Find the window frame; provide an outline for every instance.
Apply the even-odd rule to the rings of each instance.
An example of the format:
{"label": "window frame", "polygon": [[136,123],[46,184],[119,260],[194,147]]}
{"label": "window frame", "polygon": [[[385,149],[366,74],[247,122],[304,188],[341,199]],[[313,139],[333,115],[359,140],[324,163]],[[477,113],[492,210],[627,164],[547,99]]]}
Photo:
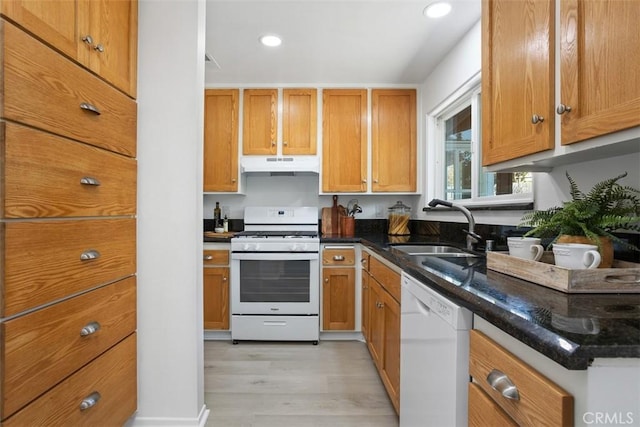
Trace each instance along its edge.
{"label": "window frame", "polygon": [[474,76],[427,114],[426,124],[427,148],[426,152],[427,168],[425,188],[429,199],[437,198],[444,199],[446,195],[445,180],[445,157],[444,122],[471,104],[472,117],[471,152],[472,157],[471,168],[471,198],[454,200],[455,203],[471,208],[514,206],[517,210],[519,206],[531,204],[534,200],[534,183],[532,178],[531,192],[486,196],[479,196],[480,173],[484,170],[481,164],[481,95],[480,72]]}

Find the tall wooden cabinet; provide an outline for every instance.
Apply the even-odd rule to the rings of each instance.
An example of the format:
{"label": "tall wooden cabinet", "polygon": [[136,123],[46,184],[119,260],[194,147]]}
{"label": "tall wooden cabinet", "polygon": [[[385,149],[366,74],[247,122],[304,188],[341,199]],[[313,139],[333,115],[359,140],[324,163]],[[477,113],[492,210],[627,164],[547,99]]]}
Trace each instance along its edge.
{"label": "tall wooden cabinet", "polygon": [[417,138],[416,89],[372,89],[371,121],[372,135],[372,179],[371,188],[373,192],[415,192],[417,184],[416,172],[417,168]]}
{"label": "tall wooden cabinet", "polygon": [[[2,426],[47,425],[122,425],[137,409],[136,316],[136,200],[137,196],[136,131],[135,68],[136,29],[119,23],[137,23],[137,1],[63,2],[6,0],[0,3],[0,63],[3,89],[0,106],[0,143],[2,148],[0,237],[2,266],[0,281],[0,416]],[[94,52],[127,67],[88,64],[77,49],[84,20],[95,21],[99,9],[106,15],[100,22],[102,34],[103,52]],[[114,52],[108,40],[117,40],[132,48]]]}
{"label": "tall wooden cabinet", "polygon": [[205,94],[204,121],[203,192],[238,192],[238,153],[239,89],[206,89]]}
{"label": "tall wooden cabinet", "polygon": [[243,155],[275,155],[277,151],[277,115],[278,93],[277,89],[245,89],[243,92]]}
{"label": "tall wooden cabinet", "polygon": [[[559,0],[559,28],[556,28],[556,1],[547,0],[523,3],[507,0],[482,0],[482,145],[483,165],[487,166],[540,153],[534,160],[543,161],[551,157],[567,154],[562,146],[588,140],[640,125],[640,84],[636,78],[629,78],[630,70],[640,69],[640,55],[637,47],[640,43],[640,35],[635,26],[640,19],[640,3],[633,1],[599,0],[588,1],[570,0]],[[555,46],[559,46],[560,64],[555,62]],[[579,150],[580,146],[573,146],[569,153]],[[554,89],[557,85],[561,89],[558,95]]]}
{"label": "tall wooden cabinet", "polygon": [[368,174],[367,163],[367,110],[367,89],[324,89],[323,94],[323,151],[322,174],[322,192],[365,192],[367,188],[367,178]]}

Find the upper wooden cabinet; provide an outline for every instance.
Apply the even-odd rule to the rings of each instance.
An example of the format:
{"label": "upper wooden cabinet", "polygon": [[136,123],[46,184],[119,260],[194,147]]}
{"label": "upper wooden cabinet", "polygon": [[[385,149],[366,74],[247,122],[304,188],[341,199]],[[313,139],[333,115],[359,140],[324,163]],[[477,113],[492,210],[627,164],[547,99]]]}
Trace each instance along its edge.
{"label": "upper wooden cabinet", "polygon": [[[557,32],[555,2],[551,0],[534,1],[524,4],[508,0],[482,0],[482,114],[483,166],[493,165],[492,170],[530,164],[551,165],[560,164],[558,158],[581,150],[625,141],[630,138],[623,133],[606,138],[596,138],[640,125],[640,84],[636,78],[629,78],[629,70],[640,69],[640,55],[637,47],[640,43],[640,35],[635,26],[640,19],[640,1],[595,0],[591,1],[560,0]],[[589,140],[590,144],[573,145],[568,151],[563,146]],[[555,60],[555,46],[559,46],[559,64]],[[560,87],[560,92],[555,94],[554,87]]]}
{"label": "upper wooden cabinet", "polygon": [[246,89],[243,93],[243,155],[275,155],[277,152],[277,110],[278,94],[277,89]]}
{"label": "upper wooden cabinet", "polygon": [[317,154],[317,89],[283,89],[283,111],[282,124],[283,128],[282,151],[283,155],[313,155]]}
{"label": "upper wooden cabinet", "polygon": [[213,191],[234,192],[238,190],[238,139],[239,89],[206,89],[205,94],[204,147],[204,169],[203,173],[204,191],[209,192]]}
{"label": "upper wooden cabinet", "polygon": [[557,113],[564,112],[561,117],[561,144],[569,144],[627,128],[640,125],[640,81],[635,74],[640,68],[640,32],[637,28],[640,17],[640,1],[594,1],[562,0],[560,4],[561,80],[560,104]]}
{"label": "upper wooden cabinet", "polygon": [[83,65],[132,97],[136,98],[137,82],[137,29],[138,9],[137,0],[74,0],[55,2],[44,0],[3,0],[0,4],[0,12],[7,17],[72,59]]}
{"label": "upper wooden cabinet", "polygon": [[367,89],[324,89],[323,94],[323,143],[322,192],[365,192],[367,188]]}
{"label": "upper wooden cabinet", "polygon": [[372,192],[416,192],[416,165],[417,161],[416,152],[417,147],[416,136],[417,131],[416,120],[416,89],[372,89],[372,96]]}
{"label": "upper wooden cabinet", "polygon": [[482,148],[483,166],[554,148],[554,69],[553,65],[554,51],[554,17],[553,0],[546,0],[524,3],[507,0],[482,0]]}

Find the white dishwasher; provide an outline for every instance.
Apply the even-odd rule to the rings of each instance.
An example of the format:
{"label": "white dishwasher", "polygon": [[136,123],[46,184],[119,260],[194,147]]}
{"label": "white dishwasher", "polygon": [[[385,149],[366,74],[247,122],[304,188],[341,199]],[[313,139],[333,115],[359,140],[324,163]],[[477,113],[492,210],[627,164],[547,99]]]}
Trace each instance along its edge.
{"label": "white dishwasher", "polygon": [[453,303],[417,280],[403,272],[402,277],[401,310],[400,427],[451,426],[467,426],[469,335],[469,330],[472,326],[472,312]]}

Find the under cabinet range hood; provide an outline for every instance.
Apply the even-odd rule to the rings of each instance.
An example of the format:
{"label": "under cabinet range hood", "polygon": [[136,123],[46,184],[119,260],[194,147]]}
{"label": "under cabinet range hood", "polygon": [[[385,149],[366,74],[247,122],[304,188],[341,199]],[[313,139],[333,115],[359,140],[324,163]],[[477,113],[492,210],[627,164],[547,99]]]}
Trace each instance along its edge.
{"label": "under cabinet range hood", "polygon": [[240,160],[241,172],[246,174],[253,173],[269,173],[273,175],[293,175],[297,173],[304,173],[319,174],[319,158],[314,156],[244,156]]}

